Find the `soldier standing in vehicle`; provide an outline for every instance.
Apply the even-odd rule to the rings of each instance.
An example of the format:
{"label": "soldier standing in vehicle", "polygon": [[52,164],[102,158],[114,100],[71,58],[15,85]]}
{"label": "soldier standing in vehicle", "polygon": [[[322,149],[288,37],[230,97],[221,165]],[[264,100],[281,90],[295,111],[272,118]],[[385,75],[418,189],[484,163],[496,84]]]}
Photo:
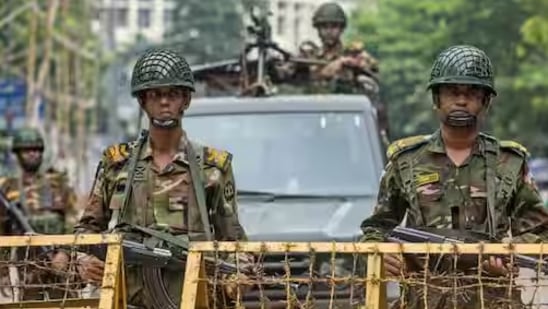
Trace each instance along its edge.
{"label": "soldier standing in vehicle", "polygon": [[[397,141],[388,148],[387,155],[389,160],[381,181],[377,206],[373,215],[363,221],[361,227],[364,233],[364,241],[385,241],[385,235],[402,222],[405,215],[407,227],[453,229],[455,222],[464,230],[486,233],[501,240],[510,234],[514,242],[539,242],[548,240],[548,214],[530,175],[527,160],[527,150],[516,142],[500,140],[478,131],[496,94],[491,61],[483,51],[473,46],[459,45],[444,50],[434,62],[428,87],[431,91],[436,113],[440,120],[440,129],[431,135],[412,137]],[[441,293],[439,289],[428,289],[428,307],[443,308],[479,308],[481,301],[479,290],[476,286],[469,288],[458,288],[459,293],[454,299],[451,288],[447,294]],[[519,291],[513,290],[511,300],[507,286],[498,288],[484,287],[485,308],[523,308]],[[489,257],[483,264],[484,280],[503,277],[516,270],[499,258]],[[400,260],[399,256],[387,254],[383,261],[388,274],[398,276],[410,270],[410,262]],[[404,308],[424,308],[423,290],[411,286],[405,296]],[[454,284],[449,282],[431,282],[433,285]],[[477,276],[478,270],[463,270]]]}
{"label": "soldier standing in vehicle", "polygon": [[[161,231],[176,236],[187,236],[191,240],[206,240],[208,230],[216,240],[232,241],[245,239],[245,234],[238,220],[235,185],[232,168],[232,155],[226,151],[200,145],[190,140],[181,126],[182,118],[191,101],[191,95],[194,90],[194,79],[188,63],[177,51],[166,49],[153,49],[140,56],[134,67],[131,83],[131,91],[148,117],[150,130],[149,137],[135,142],[112,145],[106,149],[99,165],[96,178],[84,213],[76,227],[78,233],[100,233],[125,224]],[[142,269],[129,266],[126,272],[128,279],[128,300],[131,305],[152,308],[153,295],[146,289]],[[79,272],[83,279],[98,282],[102,279],[104,263],[95,256],[86,255],[79,258]],[[200,203],[200,194],[205,197],[207,216],[211,222],[210,226],[205,226]],[[183,277],[178,276],[169,282],[181,286]],[[132,196],[126,196],[126,186],[132,186]],[[193,164],[201,176],[197,179],[193,174]],[[134,170],[130,165],[132,157],[137,161]],[[57,260],[64,260],[67,256],[57,256]]]}
{"label": "soldier standing in vehicle", "polygon": [[[347,17],[341,6],[334,2],[328,2],[319,6],[313,16],[312,22],[317,31],[322,44],[321,48],[315,49],[310,42],[304,42],[299,49],[301,53],[300,57],[313,59],[328,62],[324,65],[310,65],[309,70],[309,77],[313,82],[310,91],[318,93],[326,92],[331,93],[354,93],[367,95],[377,110],[378,123],[380,132],[385,144],[388,144],[388,114],[386,105],[381,101],[379,83],[379,67],[378,60],[368,53],[361,42],[353,42],[344,48],[341,37],[347,25]],[[296,68],[296,73],[303,70]]]}
{"label": "soldier standing in vehicle", "polygon": [[[378,62],[375,58],[365,51],[361,43],[355,42],[344,48],[341,37],[347,25],[347,17],[343,9],[339,4],[332,2],[328,2],[319,6],[315,12],[312,21],[314,28],[316,28],[322,45],[314,54],[316,59],[329,62],[324,66],[312,66],[311,71],[313,79],[328,80],[339,79],[351,83],[357,82],[363,87],[357,87],[359,92],[363,92],[364,89],[371,93],[378,93],[378,86],[374,80],[378,72]],[[375,76],[368,76],[359,72],[360,69],[375,75]],[[343,92],[348,92],[352,91],[350,88]],[[310,52],[303,56],[310,55]]]}
{"label": "soldier standing in vehicle", "polygon": [[[11,202],[18,204],[27,216],[36,233],[45,234],[64,234],[71,231],[76,219],[77,211],[76,207],[77,197],[73,189],[69,186],[66,173],[60,172],[51,167],[43,169],[44,141],[38,129],[24,128],[16,132],[13,138],[12,151],[16,156],[20,169],[20,175],[13,177],[0,177],[0,188]],[[4,233],[21,233],[21,231],[8,231]],[[6,215],[3,220],[8,220]],[[9,229],[9,225],[4,225]]]}

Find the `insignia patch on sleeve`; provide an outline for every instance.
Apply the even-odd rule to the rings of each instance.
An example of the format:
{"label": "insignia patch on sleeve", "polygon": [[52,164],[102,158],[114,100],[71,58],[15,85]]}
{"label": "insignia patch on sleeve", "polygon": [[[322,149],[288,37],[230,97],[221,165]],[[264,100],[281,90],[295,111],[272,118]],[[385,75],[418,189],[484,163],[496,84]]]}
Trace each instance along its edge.
{"label": "insignia patch on sleeve", "polygon": [[122,144],[117,144],[109,146],[104,152],[104,157],[107,162],[111,164],[115,163],[119,163],[124,161],[128,159],[130,154],[128,150],[128,146],[127,142]]}
{"label": "insignia patch on sleeve", "polygon": [[215,166],[222,170],[222,171],[226,171],[230,163],[232,156],[229,152],[208,147],[206,147],[204,151],[205,163],[211,165]]}
{"label": "insignia patch on sleeve", "polygon": [[232,181],[228,181],[225,185],[224,190],[224,198],[226,202],[231,202],[233,199],[235,195],[235,190],[234,185]]}

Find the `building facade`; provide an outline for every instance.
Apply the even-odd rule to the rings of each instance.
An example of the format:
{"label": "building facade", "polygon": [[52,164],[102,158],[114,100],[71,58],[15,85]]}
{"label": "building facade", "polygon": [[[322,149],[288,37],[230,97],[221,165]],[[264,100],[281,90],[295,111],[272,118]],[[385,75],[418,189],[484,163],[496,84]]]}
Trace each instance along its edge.
{"label": "building facade", "polygon": [[92,23],[92,28],[100,37],[106,47],[112,50],[122,50],[134,43],[140,37],[141,37],[152,43],[161,43],[165,32],[170,27],[172,12],[175,6],[174,0],[95,0],[95,17]]}

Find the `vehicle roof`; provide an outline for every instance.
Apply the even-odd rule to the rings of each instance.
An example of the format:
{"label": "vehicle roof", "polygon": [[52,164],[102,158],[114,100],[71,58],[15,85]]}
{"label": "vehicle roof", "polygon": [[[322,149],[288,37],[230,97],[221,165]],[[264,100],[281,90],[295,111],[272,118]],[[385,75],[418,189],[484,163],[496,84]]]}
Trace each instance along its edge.
{"label": "vehicle roof", "polygon": [[374,112],[370,100],[364,95],[341,95],[331,94],[323,95],[282,95],[266,97],[201,97],[192,99],[192,103],[185,115],[216,114],[268,113],[279,112],[350,112],[354,111],[363,112]]}

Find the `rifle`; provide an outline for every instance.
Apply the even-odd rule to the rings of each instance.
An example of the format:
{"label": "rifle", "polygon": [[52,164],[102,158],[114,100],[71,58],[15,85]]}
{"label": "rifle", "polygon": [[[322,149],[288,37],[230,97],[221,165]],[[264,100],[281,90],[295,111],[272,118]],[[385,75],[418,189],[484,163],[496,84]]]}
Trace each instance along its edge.
{"label": "rifle", "polygon": [[[417,229],[398,226],[389,233],[387,239],[392,242],[405,243],[448,243],[452,244],[473,243],[480,241],[497,242],[497,240],[492,238],[487,234],[473,231],[449,229],[436,229],[430,228]],[[524,255],[514,254],[514,263],[520,267],[527,268],[535,270],[539,268],[544,274],[548,274],[548,264],[545,260],[538,259]],[[459,260],[462,267],[468,267],[477,265],[477,255],[472,255]]]}
{"label": "rifle", "polygon": [[[143,281],[144,287],[152,296],[153,308],[172,309],[179,308],[180,295],[171,295],[167,284],[164,279],[165,272],[172,274],[180,274],[182,283],[189,250],[189,241],[186,239],[178,238],[166,233],[134,225],[127,224],[121,227],[123,232],[130,234],[140,234],[144,238],[142,242],[126,239],[122,241],[124,260],[124,265],[131,265],[142,266]],[[206,272],[211,274],[216,272],[221,275],[226,274],[235,274],[239,272],[248,274],[252,271],[243,267],[239,268],[234,264],[211,257],[204,257]],[[90,246],[90,253],[103,260],[106,258],[106,246]],[[163,242],[163,246],[157,246],[159,242],[155,241],[151,242],[147,241],[150,237]]]}
{"label": "rifle", "polygon": [[[15,204],[9,201],[4,192],[0,191],[0,205],[5,208],[12,221],[12,224],[16,226],[21,229],[22,234],[33,235],[37,234],[29,222],[26,216],[19,207]],[[41,253],[47,253],[53,251],[53,246],[40,246]]]}
{"label": "rifle", "polygon": [[[123,240],[122,243],[125,265],[133,265],[144,266],[154,268],[162,268],[177,271],[184,271],[188,254],[188,246],[184,247],[173,247],[169,249],[154,247],[150,247],[140,242],[129,240]],[[235,274],[238,272],[249,273],[248,270],[242,267],[238,268],[235,264],[211,257],[204,257],[205,264],[207,270],[212,272],[216,269],[223,274]],[[102,246],[94,246],[90,253],[103,260],[106,258],[106,249]]]}

